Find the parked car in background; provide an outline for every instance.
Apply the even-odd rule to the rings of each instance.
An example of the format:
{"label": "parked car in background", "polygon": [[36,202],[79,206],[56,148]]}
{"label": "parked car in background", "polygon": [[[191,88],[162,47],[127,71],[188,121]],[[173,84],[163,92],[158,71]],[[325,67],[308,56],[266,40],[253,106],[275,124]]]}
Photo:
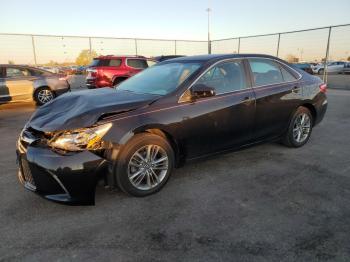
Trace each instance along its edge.
{"label": "parked car in background", "polygon": [[160,62],[165,61],[167,60],[176,58],[183,57],[183,55],[161,55],[163,56],[158,56],[153,58],[155,61]]}
{"label": "parked car in background", "polygon": [[347,62],[344,66],[343,70],[343,74],[349,74],[350,72],[350,62]]}
{"label": "parked car in background", "polygon": [[52,73],[58,74],[59,73],[59,69],[57,67],[43,66],[38,66],[40,67],[36,67],[43,70],[48,71]]}
{"label": "parked car in background", "polygon": [[96,181],[104,176],[111,188],[118,187],[129,194],[140,197],[156,193],[166,184],[174,168],[180,166],[187,160],[191,160],[267,141],[281,140],[285,145],[296,148],[305,145],[309,139],[313,129],[323,118],[327,109],[326,86],[319,77],[312,76],[275,57],[263,55],[207,55],[178,58],[160,63],[138,74],[122,83],[115,89],[107,88],[77,92],[62,97],[36,111],[24,128],[18,140],[17,151],[19,166],[19,178],[26,188],[56,202],[75,204],[94,204]]}
{"label": "parked car in background", "polygon": [[155,61],[142,56],[115,56],[109,55],[107,56],[101,56],[97,58],[94,58],[92,62],[87,69],[87,73],[86,82],[87,87],[91,89],[95,88],[108,87],[112,87],[121,83],[121,82],[134,75],[154,64],[155,64]]}
{"label": "parked car in background", "polygon": [[32,67],[27,66],[5,65],[0,65],[0,103],[18,102],[21,101],[35,101],[38,105],[42,105],[50,101],[56,97],[70,90],[70,86],[65,77],[47,71]]}
{"label": "parked car in background", "polygon": [[307,63],[294,63],[296,64],[292,64],[296,67],[300,69],[305,71],[306,72],[310,74],[313,74],[313,70],[311,64]]}
{"label": "parked car in background", "polygon": [[[330,73],[338,73],[338,74],[343,72],[344,64],[345,66],[346,62],[341,61],[338,61],[334,62],[328,62],[327,65],[327,72]],[[324,64],[319,64],[319,65],[315,67],[313,71],[314,71],[315,74],[321,74],[321,76],[324,72],[324,68],[325,68]]]}

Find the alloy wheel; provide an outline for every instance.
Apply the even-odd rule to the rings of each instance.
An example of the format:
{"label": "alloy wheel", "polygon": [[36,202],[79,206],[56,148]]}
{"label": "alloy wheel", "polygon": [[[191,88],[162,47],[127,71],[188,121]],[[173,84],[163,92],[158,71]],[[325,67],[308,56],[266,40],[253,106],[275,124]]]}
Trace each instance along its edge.
{"label": "alloy wheel", "polygon": [[129,180],[133,186],[140,190],[148,190],[152,189],[161,183],[164,179],[168,171],[169,165],[169,158],[165,150],[161,147],[157,145],[146,145],[135,152],[130,159],[128,166],[128,176]]}
{"label": "alloy wheel", "polygon": [[311,127],[311,120],[308,114],[304,113],[303,113],[299,115],[295,118],[295,119],[293,127],[293,136],[294,140],[298,143],[301,143],[305,141],[308,137],[310,133]]}
{"label": "alloy wheel", "polygon": [[46,89],[43,89],[39,91],[37,97],[40,103],[44,104],[50,101],[54,98],[53,94],[50,90]]}

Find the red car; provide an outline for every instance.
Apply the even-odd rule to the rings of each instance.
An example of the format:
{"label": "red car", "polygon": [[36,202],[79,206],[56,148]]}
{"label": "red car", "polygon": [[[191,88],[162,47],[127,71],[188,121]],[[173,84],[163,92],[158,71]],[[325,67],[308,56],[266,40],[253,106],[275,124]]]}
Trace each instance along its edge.
{"label": "red car", "polygon": [[97,58],[94,58],[87,71],[86,83],[87,87],[91,89],[93,88],[112,87],[119,84],[126,79],[136,74],[146,68],[147,68],[155,63],[154,61],[142,56],[115,56],[109,55],[107,56],[101,56]]}

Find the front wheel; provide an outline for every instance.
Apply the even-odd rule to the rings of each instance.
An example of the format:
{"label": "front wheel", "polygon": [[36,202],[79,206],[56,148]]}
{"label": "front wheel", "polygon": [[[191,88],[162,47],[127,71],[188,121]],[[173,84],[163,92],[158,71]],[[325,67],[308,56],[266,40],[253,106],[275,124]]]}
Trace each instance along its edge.
{"label": "front wheel", "polygon": [[311,135],[313,119],[309,109],[307,109],[307,108],[302,106],[297,109],[292,118],[287,131],[283,139],[282,140],[283,144],[284,144],[290,147],[300,147],[307,143]]}
{"label": "front wheel", "polygon": [[318,72],[319,75],[323,75],[324,73],[324,69],[320,69]]}
{"label": "front wheel", "polygon": [[150,195],[160,190],[166,183],[172,172],[174,164],[174,154],[171,146],[166,139],[156,135],[145,133],[137,135],[127,144],[118,157],[114,170],[114,174],[117,180],[118,186],[125,192],[131,195],[139,197]]}
{"label": "front wheel", "polygon": [[43,105],[54,99],[55,96],[53,92],[47,87],[43,87],[45,88],[39,88],[39,89],[35,91],[34,95],[34,99],[38,106]]}

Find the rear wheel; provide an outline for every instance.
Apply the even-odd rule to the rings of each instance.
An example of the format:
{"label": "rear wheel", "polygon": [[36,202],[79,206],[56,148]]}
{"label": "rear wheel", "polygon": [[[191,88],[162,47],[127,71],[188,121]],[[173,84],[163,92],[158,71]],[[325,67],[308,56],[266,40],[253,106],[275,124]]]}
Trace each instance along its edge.
{"label": "rear wheel", "polygon": [[34,95],[34,99],[37,104],[39,105],[43,105],[54,99],[55,95],[54,94],[49,87],[42,87],[35,91]]}
{"label": "rear wheel", "polygon": [[161,137],[153,134],[144,133],[137,135],[127,144],[118,157],[114,170],[114,174],[117,180],[119,187],[125,192],[134,196],[142,197],[152,194],[160,190],[166,183],[172,172],[174,164],[174,153],[168,141]]}
{"label": "rear wheel", "polygon": [[299,107],[296,111],[292,118],[287,131],[283,139],[282,140],[283,144],[290,147],[300,147],[307,143],[311,135],[312,130],[312,126],[313,120],[312,115],[308,109],[304,107]]}
{"label": "rear wheel", "polygon": [[324,69],[320,69],[318,72],[319,75],[323,75],[324,73]]}

